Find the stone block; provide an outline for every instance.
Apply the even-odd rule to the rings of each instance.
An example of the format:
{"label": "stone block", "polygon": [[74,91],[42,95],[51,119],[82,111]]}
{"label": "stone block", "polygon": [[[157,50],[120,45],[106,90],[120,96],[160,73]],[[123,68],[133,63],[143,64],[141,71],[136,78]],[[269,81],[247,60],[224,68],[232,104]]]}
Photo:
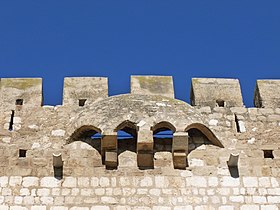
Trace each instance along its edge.
{"label": "stone block", "polygon": [[255,89],[254,98],[254,103],[255,107],[262,108],[279,108],[280,106],[280,97],[278,93],[280,92],[280,80],[257,80]]}
{"label": "stone block", "polygon": [[108,82],[107,78],[103,77],[68,77],[64,78],[63,100],[63,104],[64,106],[68,106],[77,107],[86,106],[100,100],[104,99],[108,97]]}
{"label": "stone block", "polygon": [[240,181],[239,178],[227,177],[222,177],[221,182],[221,186],[226,187],[235,187],[240,185]]}
{"label": "stone block", "polygon": [[37,185],[38,187],[39,179],[38,177],[24,177],[23,180],[22,185],[23,187],[27,187],[27,188],[32,186],[36,187]]}
{"label": "stone block", "polygon": [[105,154],[105,162],[106,168],[115,169],[117,168],[118,164],[118,158],[117,151],[106,151]]}
{"label": "stone block", "polygon": [[115,132],[111,134],[106,134],[102,136],[101,143],[102,156],[105,156],[105,152],[108,150],[117,150],[117,133]]}
{"label": "stone block", "polygon": [[153,149],[154,144],[153,139],[153,132],[151,130],[145,129],[140,129],[137,134],[137,150],[140,151],[152,151]]}
{"label": "stone block", "polygon": [[140,169],[143,168],[153,168],[154,166],[154,159],[153,157],[154,155],[152,151],[138,151],[137,156],[137,164]]}
{"label": "stone block", "polygon": [[257,177],[243,177],[243,181],[244,187],[258,187],[258,181]]}
{"label": "stone block", "polygon": [[[37,206],[33,206],[32,205],[31,210],[45,210],[48,208],[46,206],[36,205]],[[52,206],[50,210],[56,210],[56,209],[52,209]],[[58,210],[59,209],[57,209],[57,210]],[[62,209],[61,208],[61,210],[62,210]]]}
{"label": "stone block", "polygon": [[70,188],[77,187],[77,179],[74,177],[66,177],[64,180],[63,184],[62,182],[62,187],[69,187]]}
{"label": "stone block", "polygon": [[1,79],[0,88],[0,96],[2,96],[1,101],[2,99],[2,108],[4,108],[4,110],[19,110],[23,108],[30,108],[41,107],[43,102],[42,98],[42,79],[40,78],[3,78]]}
{"label": "stone block", "polygon": [[50,187],[48,188],[60,187],[61,185],[61,181],[57,180],[55,177],[43,177],[40,181],[40,186],[43,187]]}
{"label": "stone block", "polygon": [[171,98],[174,98],[174,93],[173,80],[171,76],[131,76],[131,94],[151,95],[159,95]]}
{"label": "stone block", "polygon": [[188,151],[188,140],[189,138],[188,133],[184,132],[175,132],[173,135],[172,151],[174,152],[175,151]]}
{"label": "stone block", "polygon": [[173,152],[173,164],[175,169],[185,169],[187,166],[187,156],[185,152]]}
{"label": "stone block", "polygon": [[191,95],[191,105],[196,106],[209,106],[213,108],[217,106],[220,107],[243,107],[243,102],[240,85],[238,79],[203,78],[192,78]]}
{"label": "stone block", "polygon": [[259,206],[257,205],[242,205],[240,208],[240,210],[259,210]]}

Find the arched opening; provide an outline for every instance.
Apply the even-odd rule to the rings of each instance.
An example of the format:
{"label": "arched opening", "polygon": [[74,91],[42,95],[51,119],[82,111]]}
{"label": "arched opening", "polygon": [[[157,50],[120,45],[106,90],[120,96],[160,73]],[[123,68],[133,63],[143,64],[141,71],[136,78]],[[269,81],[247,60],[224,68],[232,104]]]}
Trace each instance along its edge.
{"label": "arched opening", "polygon": [[84,125],[77,129],[70,137],[67,142],[68,144],[72,143],[76,141],[81,141],[86,143],[95,149],[101,154],[101,130],[94,126],[90,125]]}
{"label": "arched opening", "polygon": [[176,129],[171,123],[164,121],[158,123],[152,127],[154,144],[154,163],[155,167],[171,166],[172,162],[172,152],[173,134],[176,130]]}
{"label": "arched opening", "polygon": [[222,144],[213,133],[209,128],[202,124],[198,123],[193,123],[186,128],[185,131],[188,132],[189,138],[189,153],[195,149],[202,145],[213,145],[223,148],[225,147]]}
{"label": "arched opening", "polygon": [[137,159],[136,155],[137,145],[137,128],[135,124],[132,122],[127,120],[118,125],[114,131],[117,132],[118,156],[119,167],[126,167],[137,166]]}
{"label": "arched opening", "polygon": [[101,130],[94,126],[90,125],[84,125],[74,131],[67,141],[67,145],[65,145],[66,152],[69,156],[64,162],[64,167],[67,173],[72,174],[71,169],[75,173],[83,173],[94,174],[95,167],[102,167],[101,146]]}

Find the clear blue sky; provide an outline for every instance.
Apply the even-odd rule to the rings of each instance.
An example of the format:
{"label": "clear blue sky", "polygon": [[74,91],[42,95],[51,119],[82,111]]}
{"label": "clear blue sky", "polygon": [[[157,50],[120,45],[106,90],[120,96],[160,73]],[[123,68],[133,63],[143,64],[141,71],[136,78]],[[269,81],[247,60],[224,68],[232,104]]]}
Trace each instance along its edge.
{"label": "clear blue sky", "polygon": [[37,1],[19,0],[8,1],[1,0],[0,5],[0,77],[43,77],[44,83],[44,104],[61,104],[63,80],[65,76],[104,76],[109,77],[109,94],[114,95],[129,92],[130,75],[146,74],[155,75],[172,75],[174,78],[176,97],[189,102],[190,83],[192,77],[213,77],[240,78],[245,105],[252,106],[254,88],[256,79],[266,78],[280,79],[280,0],[263,1],[257,0],[218,0],[178,0],[174,1],[168,0],[60,0]]}

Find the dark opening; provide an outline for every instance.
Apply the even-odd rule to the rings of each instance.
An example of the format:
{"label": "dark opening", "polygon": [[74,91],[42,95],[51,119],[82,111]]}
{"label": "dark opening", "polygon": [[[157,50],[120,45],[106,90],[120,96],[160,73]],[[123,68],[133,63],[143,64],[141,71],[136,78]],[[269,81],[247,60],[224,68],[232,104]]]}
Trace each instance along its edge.
{"label": "dark opening", "polygon": [[12,111],[9,124],[9,129],[7,130],[12,131],[13,130],[13,126],[14,116],[15,111],[13,109]]}
{"label": "dark opening", "polygon": [[263,150],[264,156],[264,158],[269,158],[273,159],[274,158],[273,151],[274,150]]}
{"label": "dark opening", "polygon": [[204,134],[199,130],[195,128],[191,128],[193,129],[188,130],[189,139],[188,146],[188,151],[189,153],[202,145],[210,145],[212,144]]}
{"label": "dark opening", "polygon": [[84,106],[87,99],[79,99],[79,106]]}
{"label": "dark opening", "polygon": [[23,105],[23,99],[17,99],[15,105]]}
{"label": "dark opening", "polygon": [[157,152],[163,151],[172,152],[172,148],[173,132],[171,130],[163,128],[164,129],[158,132],[156,131],[153,136],[154,138],[154,151]]}
{"label": "dark opening", "polygon": [[225,107],[225,101],[221,99],[217,99],[216,102],[217,106],[220,107]]}
{"label": "dark opening", "polygon": [[133,136],[132,133],[127,132],[127,128],[126,127],[122,130],[117,131],[118,147],[118,154],[122,154],[120,153],[127,151],[136,152],[137,144],[137,140],[136,136]]}
{"label": "dark opening", "polygon": [[234,114],[235,118],[236,129],[238,133],[241,133],[239,123],[239,121],[236,114],[235,115]]}
{"label": "dark opening", "polygon": [[19,157],[26,157],[26,154],[27,150],[21,149],[19,149]]}

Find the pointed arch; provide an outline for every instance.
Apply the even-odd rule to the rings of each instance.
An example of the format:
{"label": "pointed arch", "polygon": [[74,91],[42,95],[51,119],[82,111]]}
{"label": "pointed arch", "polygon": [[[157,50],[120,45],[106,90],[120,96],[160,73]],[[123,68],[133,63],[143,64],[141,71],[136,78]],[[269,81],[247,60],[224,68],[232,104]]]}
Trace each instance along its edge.
{"label": "pointed arch", "polygon": [[90,137],[96,134],[97,133],[101,133],[101,129],[98,128],[92,125],[84,125],[74,131],[72,135],[71,135],[67,141],[67,144],[71,143],[75,141],[79,141],[82,138]]}
{"label": "pointed arch", "polygon": [[133,137],[137,137],[137,128],[136,124],[128,120],[126,120],[124,121],[117,126],[114,130],[116,132],[121,130],[126,132],[133,136]]}
{"label": "pointed arch", "polygon": [[151,129],[152,130],[154,134],[160,132],[160,131],[171,130],[173,133],[176,132],[176,129],[174,125],[167,121],[162,121],[154,125]]}
{"label": "pointed arch", "polygon": [[191,129],[196,129],[198,130],[207,137],[209,141],[213,143],[215,145],[219,147],[224,148],[223,144],[218,139],[210,129],[204,125],[199,123],[194,123],[190,125],[184,130],[187,132]]}

